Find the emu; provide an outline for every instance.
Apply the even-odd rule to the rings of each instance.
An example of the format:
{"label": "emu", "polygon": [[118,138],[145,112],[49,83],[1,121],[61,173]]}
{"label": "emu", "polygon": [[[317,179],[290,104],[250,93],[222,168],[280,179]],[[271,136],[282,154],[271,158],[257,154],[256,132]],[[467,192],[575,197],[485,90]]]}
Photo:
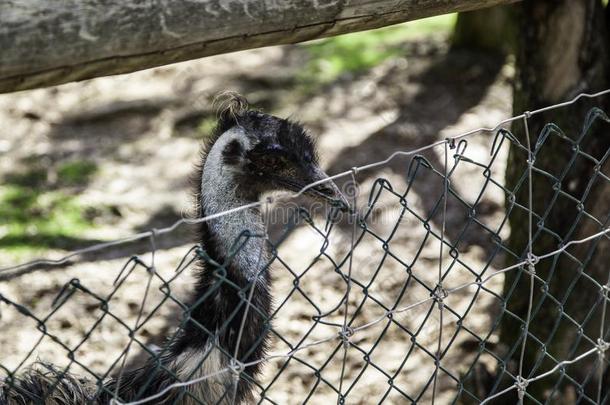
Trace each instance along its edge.
{"label": "emu", "polygon": [[[0,404],[108,404],[116,395],[121,402],[134,401],[167,391],[150,403],[209,404],[250,403],[254,398],[254,387],[262,367],[262,361],[269,344],[270,317],[272,304],[269,268],[270,254],[267,241],[261,237],[266,230],[259,208],[249,208],[199,223],[199,241],[210,260],[200,260],[196,272],[196,281],[190,303],[190,314],[176,334],[166,345],[162,356],[148,360],[144,365],[100,384],[65,373],[49,364],[40,364],[27,370],[23,375],[0,383]],[[222,102],[216,129],[208,142],[204,144],[196,175],[196,215],[204,217],[259,201],[265,193],[280,190],[298,191],[310,183],[327,180],[305,191],[309,196],[329,202],[336,208],[347,210],[347,202],[335,185],[320,167],[313,138],[297,123],[250,109],[246,100],[235,93],[227,93]],[[252,290],[251,306],[241,327],[246,305],[238,290],[247,291]],[[197,380],[194,384],[181,388],[167,389],[173,382]],[[227,282],[217,283],[219,268]],[[232,366],[235,372],[214,373]],[[244,238],[244,230],[254,237]],[[240,369],[234,364],[248,364]],[[239,363],[232,360],[234,354]]]}

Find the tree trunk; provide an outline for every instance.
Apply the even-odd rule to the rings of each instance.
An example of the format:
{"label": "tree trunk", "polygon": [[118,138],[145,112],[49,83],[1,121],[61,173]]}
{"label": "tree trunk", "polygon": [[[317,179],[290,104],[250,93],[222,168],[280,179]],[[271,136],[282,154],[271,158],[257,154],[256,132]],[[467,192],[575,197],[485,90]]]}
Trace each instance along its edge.
{"label": "tree trunk", "polygon": [[516,23],[513,17],[514,9],[513,5],[505,5],[484,9],[459,13],[452,39],[452,46],[460,48],[472,48],[504,54],[514,52],[516,33]]}
{"label": "tree trunk", "polygon": [[101,76],[128,72],[211,55],[271,45],[292,43],[381,27],[407,21],[441,14],[475,9],[513,2],[519,0],[350,0],[203,0],[144,0],[136,1],[114,0],[1,0],[0,6],[0,93],[46,86]]}
{"label": "tree trunk", "polygon": [[[605,97],[594,100],[585,100],[568,107],[534,116],[527,120],[533,149],[545,125],[550,122],[556,123],[571,142],[553,134],[546,139],[536,154],[533,178],[533,253],[538,256],[556,250],[571,240],[581,239],[601,231],[610,224],[610,186],[609,175],[610,125],[599,118],[588,130],[582,128],[590,108],[597,106],[609,113],[610,99]],[[605,9],[600,0],[527,0],[517,6],[520,31],[517,49],[517,74],[514,86],[514,110],[515,114],[567,100],[584,91],[591,92],[607,89],[610,83]],[[596,240],[568,248],[567,253],[539,261],[535,266],[536,274],[545,282],[535,281],[532,315],[523,363],[523,377],[530,378],[552,369],[559,361],[570,360],[594,347],[600,335],[603,295],[599,286],[609,283],[610,243],[606,236]],[[598,387],[598,358],[596,354],[565,368],[565,374],[557,372],[527,386],[526,403],[532,403],[531,397],[541,402],[570,404],[588,399],[597,403]],[[520,269],[507,273],[504,286],[505,308],[501,322],[500,344],[506,351],[504,357],[509,372],[516,377],[529,302],[530,276]],[[509,257],[509,265],[526,257],[528,241],[528,212],[517,205],[528,208],[528,184],[525,176],[527,153],[512,145],[506,175],[507,188],[515,192],[516,204],[507,203],[511,233],[508,246],[518,257]],[[526,145],[524,126],[516,122],[512,131],[522,145]],[[494,392],[515,382],[500,369],[495,381],[503,381]],[[493,403],[516,403],[515,390]],[[606,318],[604,334],[607,342],[610,319]],[[603,394],[608,395],[606,380]],[[576,141],[585,132],[581,142]]]}

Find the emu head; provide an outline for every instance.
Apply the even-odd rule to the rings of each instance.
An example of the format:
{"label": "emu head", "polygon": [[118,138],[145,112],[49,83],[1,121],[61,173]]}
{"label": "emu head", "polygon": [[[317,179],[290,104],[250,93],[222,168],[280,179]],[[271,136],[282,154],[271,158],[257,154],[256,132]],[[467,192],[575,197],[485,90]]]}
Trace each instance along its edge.
{"label": "emu head", "polygon": [[[219,111],[219,120],[216,132],[217,138],[209,154],[215,153],[220,158],[223,176],[231,176],[235,192],[245,199],[252,201],[258,200],[262,194],[273,191],[284,190],[298,192],[304,189],[303,194],[327,202],[343,210],[347,209],[348,203],[337,187],[320,167],[314,141],[300,124],[249,109],[245,99],[234,93],[226,93],[218,97],[223,97]],[[315,186],[305,187],[317,182]]]}

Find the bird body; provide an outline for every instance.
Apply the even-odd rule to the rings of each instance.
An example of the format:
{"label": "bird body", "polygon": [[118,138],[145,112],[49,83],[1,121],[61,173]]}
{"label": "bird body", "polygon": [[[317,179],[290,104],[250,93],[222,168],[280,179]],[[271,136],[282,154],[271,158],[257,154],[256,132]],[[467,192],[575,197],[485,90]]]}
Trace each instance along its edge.
{"label": "bird body", "polygon": [[[170,339],[158,358],[151,358],[141,367],[125,372],[118,378],[112,378],[101,385],[63,373],[51,366],[44,364],[11,381],[0,382],[0,404],[58,404],[67,405],[89,403],[107,404],[114,398],[127,402],[164,393],[152,403],[205,404],[236,404],[252,402],[254,385],[262,367],[262,361],[268,346],[272,305],[269,266],[271,259],[263,221],[258,208],[241,209],[219,216],[214,216],[259,201],[263,194],[277,190],[297,191],[309,183],[327,179],[326,174],[319,168],[313,141],[301,126],[292,122],[248,109],[246,100],[234,93],[225,96],[215,133],[204,147],[195,179],[197,207],[196,217],[214,217],[199,224],[199,239],[208,260],[199,260],[193,293],[178,332]],[[345,200],[331,180],[306,190],[310,196],[345,205]],[[186,381],[197,381],[180,388],[167,389],[172,384]]]}

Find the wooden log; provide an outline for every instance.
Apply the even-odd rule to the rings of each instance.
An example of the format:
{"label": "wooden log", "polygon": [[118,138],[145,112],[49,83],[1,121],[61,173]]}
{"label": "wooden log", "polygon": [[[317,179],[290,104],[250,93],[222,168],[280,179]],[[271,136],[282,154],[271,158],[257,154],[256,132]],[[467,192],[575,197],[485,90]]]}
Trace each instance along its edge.
{"label": "wooden log", "polygon": [[376,28],[407,21],[446,13],[476,9],[514,2],[518,0],[223,0],[2,0],[0,7],[0,93],[41,87],[96,77],[122,73],[218,54],[271,45],[294,43],[323,37]]}

